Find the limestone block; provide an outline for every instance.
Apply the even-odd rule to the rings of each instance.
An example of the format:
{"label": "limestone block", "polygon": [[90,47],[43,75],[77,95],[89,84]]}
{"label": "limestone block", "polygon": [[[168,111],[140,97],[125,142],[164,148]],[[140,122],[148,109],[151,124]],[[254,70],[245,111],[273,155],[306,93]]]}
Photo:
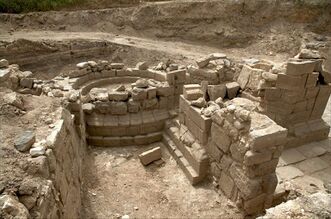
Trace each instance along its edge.
{"label": "limestone block", "polygon": [[136,101],[132,100],[134,99],[129,99],[128,103],[127,101],[128,111],[130,113],[135,113],[139,112],[139,111],[141,107],[140,102]]}
{"label": "limestone block", "polygon": [[198,69],[193,67],[189,67],[188,70],[189,75],[190,73],[190,83],[201,83],[201,81],[208,81],[209,84],[219,84],[219,80],[218,73],[216,70],[206,69]]}
{"label": "limestone block", "polygon": [[287,63],[286,69],[286,73],[287,75],[296,76],[300,76],[308,73],[312,73],[315,67],[315,63],[316,62],[307,60],[308,61],[291,61]]}
{"label": "limestone block", "polygon": [[272,112],[276,114],[285,115],[285,116],[290,114],[293,113],[295,105],[293,104],[286,103],[282,101],[273,101],[271,102],[267,102],[266,104],[266,108],[268,112]]}
{"label": "limestone block", "polygon": [[315,102],[313,110],[311,116],[312,119],[316,119],[321,118],[328,102],[331,92],[331,86],[329,85],[320,85],[320,88]]}
{"label": "limestone block", "polygon": [[145,89],[134,87],[131,92],[132,99],[135,101],[143,100],[147,99],[147,90]]}
{"label": "limestone block", "polygon": [[84,76],[90,73],[90,71],[86,68],[82,68],[84,69],[78,69],[70,71],[69,72],[68,74],[69,78],[73,78],[80,77]]}
{"label": "limestone block", "polygon": [[136,64],[136,68],[140,70],[147,70],[148,68],[149,67],[147,62],[139,62]]}
{"label": "limestone block", "polygon": [[142,164],[146,166],[154,161],[161,159],[161,149],[160,147],[156,147],[154,148],[149,150],[142,153],[138,156]]}
{"label": "limestone block", "polygon": [[273,124],[263,129],[255,130],[251,131],[249,135],[252,140],[252,142],[250,146],[254,151],[260,151],[263,149],[274,146],[279,145],[281,145],[285,143],[287,135],[287,129],[283,128],[280,126]]}
{"label": "limestone block", "polygon": [[168,105],[168,98],[166,97],[161,97],[163,96],[159,97],[159,109],[167,109]]}
{"label": "limestone block", "polygon": [[244,164],[248,166],[254,165],[257,164],[263,163],[272,159],[272,153],[268,151],[261,152],[247,151],[244,158]]}
{"label": "limestone block", "polygon": [[96,101],[98,102],[94,102],[96,112],[98,112],[102,114],[106,114],[111,112],[111,106],[110,108],[111,103],[109,102],[104,102]]}
{"label": "limestone block", "polygon": [[134,145],[134,137],[130,136],[124,136],[120,137],[120,145],[123,146],[127,146]]}
{"label": "limestone block", "polygon": [[1,59],[0,62],[0,68],[7,68],[9,66],[9,62],[5,59]]}
{"label": "limestone block", "polygon": [[121,146],[121,138],[123,137],[103,137],[103,146],[110,147],[116,147]]}
{"label": "limestone block", "polygon": [[314,101],[319,91],[320,87],[321,86],[316,86],[318,87],[311,87],[306,89],[305,96],[306,99],[314,99]]}
{"label": "limestone block", "polygon": [[200,129],[193,121],[194,120],[189,119],[189,117],[188,116],[185,122],[185,126],[186,124],[188,128],[200,143],[204,145],[207,144],[208,138],[208,132],[205,130]]}
{"label": "limestone block", "polygon": [[158,107],[158,99],[156,98],[152,98],[154,99],[150,99],[144,100],[142,105],[143,107],[143,109],[149,110],[153,109],[157,109]]}
{"label": "limestone block", "polygon": [[122,63],[111,63],[110,65],[111,69],[118,69],[119,70],[124,68],[124,64]]}
{"label": "limestone block", "polygon": [[83,104],[82,107],[83,112],[87,114],[92,114],[93,111],[95,107],[95,105],[91,103],[85,103],[87,104]]}
{"label": "limestone block", "polygon": [[277,80],[277,76],[278,78],[277,74],[275,74],[268,72],[263,72],[262,74],[262,78],[266,80],[265,81],[269,82],[273,83],[271,82],[276,82]]}
{"label": "limestone block", "polygon": [[[128,113],[127,115],[119,116],[118,117],[118,126],[120,126],[129,127],[130,125],[130,116]],[[116,125],[117,124],[113,123],[114,125],[112,126],[116,127]],[[115,116],[110,116],[113,117]],[[105,118],[106,120],[106,117]]]}
{"label": "limestone block", "polygon": [[319,73],[320,72],[314,72],[310,74],[308,74],[308,77],[306,83],[306,88],[316,87],[317,81],[318,81]]}
{"label": "limestone block", "polygon": [[46,149],[44,146],[41,146],[37,147],[31,148],[29,152],[30,152],[31,157],[35,157],[45,155]]}
{"label": "limestone block", "polygon": [[196,62],[199,67],[199,68],[203,68],[207,66],[208,65],[210,60],[211,60],[210,57],[203,57],[205,58],[201,58],[197,60],[196,61]]}
{"label": "limestone block", "polygon": [[208,85],[208,94],[211,101],[214,101],[220,97],[223,99],[225,98],[226,92],[226,86],[224,85]]}
{"label": "limestone block", "polygon": [[277,165],[278,163],[278,159],[272,159],[272,160],[259,164],[252,166],[250,166],[245,169],[246,175],[247,175],[251,178],[262,176],[263,176],[274,173]]}
{"label": "limestone block", "polygon": [[233,163],[229,169],[229,172],[231,177],[234,181],[236,186],[240,191],[243,198],[245,200],[253,198],[262,193],[261,183],[261,179],[252,179],[247,177],[239,166]]}
{"label": "limestone block", "polygon": [[216,124],[214,123],[212,123],[211,128],[211,137],[213,141],[224,153],[227,153],[229,151],[229,147],[231,143],[231,139],[229,137],[226,133],[227,130],[224,131],[223,129]]}
{"label": "limestone block", "polygon": [[109,100],[112,101],[126,101],[128,98],[129,97],[129,93],[126,91],[110,91],[109,93],[108,91]]}
{"label": "limestone block", "polygon": [[22,133],[15,139],[14,144],[15,147],[18,151],[23,152],[24,152],[30,149],[33,144],[34,144],[35,140],[35,133],[32,131],[29,130]]}
{"label": "limestone block", "polygon": [[157,96],[167,97],[174,94],[174,87],[172,86],[164,85],[166,86],[158,87],[157,90]]}
{"label": "limestone block", "polygon": [[0,69],[0,83],[3,82],[7,81],[9,79],[10,75],[10,69]]}
{"label": "limestone block", "polygon": [[224,86],[226,86],[227,95],[229,99],[234,99],[232,98],[236,97],[237,94],[240,88],[239,84],[236,82],[231,82],[229,83],[228,83]]}
{"label": "limestone block", "polygon": [[299,76],[295,76],[283,74],[278,74],[278,76],[276,84],[277,87],[283,89],[295,91],[301,91],[304,89],[306,82],[308,74],[304,74]]}
{"label": "limestone block", "polygon": [[297,102],[301,101],[305,99],[305,94],[304,90],[300,90],[294,91],[296,90],[291,90],[281,89],[281,100],[285,101],[287,103],[293,104]]}
{"label": "limestone block", "polygon": [[192,101],[192,100],[196,100],[203,97],[203,93],[201,89],[195,89],[185,90],[184,88],[183,92],[185,99]]}
{"label": "limestone block", "polygon": [[33,83],[34,79],[32,78],[22,78],[20,81],[20,86],[24,88],[28,88],[32,89],[33,85]]}
{"label": "limestone block", "polygon": [[179,70],[171,71],[167,73],[167,80],[170,85],[177,84],[181,84],[185,83],[186,75],[186,69],[181,69]]}
{"label": "limestone block", "polygon": [[281,91],[280,89],[275,87],[273,87],[265,89],[265,100],[270,101],[274,101],[279,100],[279,99],[281,96]]}
{"label": "limestone block", "polygon": [[126,114],[128,110],[127,103],[125,102],[111,102],[110,105],[110,110],[113,115],[122,115]]}
{"label": "limestone block", "polygon": [[116,71],[114,70],[102,70],[101,72],[102,78],[104,78],[115,77],[116,75]]}
{"label": "limestone block", "polygon": [[211,141],[208,142],[207,147],[207,151],[210,157],[212,157],[216,162],[220,162],[221,157],[222,159],[223,153],[215,143],[215,142],[211,140]]}
{"label": "limestone block", "polygon": [[211,162],[210,167],[211,172],[212,176],[213,176],[217,179],[219,179],[221,175],[221,170],[217,163],[218,162]]}
{"label": "limestone block", "polygon": [[233,159],[228,155],[224,154],[221,159],[219,165],[219,167],[222,169],[220,170],[226,171],[228,170],[233,162]]}
{"label": "limestone block", "polygon": [[152,99],[156,97],[156,95],[157,89],[154,87],[148,87],[147,90],[147,97],[148,99]]}
{"label": "limestone block", "polygon": [[264,204],[266,199],[266,195],[267,194],[263,193],[249,200],[244,202],[244,210],[245,210],[247,214],[252,214],[260,212],[264,209]]}
{"label": "limestone block", "polygon": [[227,175],[225,171],[222,171],[221,174],[219,181],[219,186],[220,188],[228,198],[231,198],[234,188],[234,182],[231,177]]}
{"label": "limestone block", "polygon": [[238,77],[237,81],[239,84],[241,88],[242,89],[244,90],[249,81],[251,72],[254,71],[253,68],[249,67],[248,65],[244,65],[242,68],[242,69]]}
{"label": "limestone block", "polygon": [[92,88],[89,93],[89,95],[92,101],[100,100],[101,101],[105,102],[109,100],[108,96],[108,92],[106,88]]}

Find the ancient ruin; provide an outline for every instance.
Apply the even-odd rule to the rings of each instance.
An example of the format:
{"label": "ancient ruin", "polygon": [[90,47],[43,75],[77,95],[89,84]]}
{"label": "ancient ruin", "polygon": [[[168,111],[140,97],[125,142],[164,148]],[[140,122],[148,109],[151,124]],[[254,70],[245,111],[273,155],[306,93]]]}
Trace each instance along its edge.
{"label": "ancient ruin", "polygon": [[[203,49],[192,44],[181,44],[170,46],[172,42],[144,41],[140,38],[85,41],[74,36],[75,30],[67,31],[71,42],[65,45],[66,39],[50,25],[44,35],[49,41],[42,42],[33,35],[38,22],[32,14],[0,14],[1,32],[11,28],[8,34],[0,34],[0,158],[0,218],[242,218],[246,217],[279,218],[287,216],[298,218],[329,218],[331,214],[331,148],[330,141],[331,107],[330,103],[331,87],[331,45],[330,30],[313,35],[317,41],[300,42],[300,46],[279,57],[255,55],[234,55],[225,48],[231,45],[224,44],[224,48]],[[128,13],[136,9],[149,11],[156,7],[164,13],[175,6],[208,7],[214,3],[177,2],[173,7],[171,2],[134,3],[130,7],[117,9]],[[20,32],[18,22],[23,19],[30,21],[31,33]],[[64,22],[66,29],[71,23],[55,17],[51,22],[61,30],[65,30],[57,22]],[[200,39],[188,30],[181,38],[194,41]],[[75,20],[78,10],[64,15]],[[323,9],[316,8],[331,21],[331,16]],[[133,28],[143,30],[147,24],[142,24]],[[211,37],[210,41],[217,42],[221,39]],[[230,39],[222,39],[222,43],[230,43]],[[186,60],[179,58],[182,54],[187,56]],[[306,21],[308,27],[314,21]],[[120,29],[110,33],[122,33]],[[48,12],[39,12],[44,17]],[[327,4],[326,9],[331,9],[331,5]],[[50,12],[54,15],[62,12]],[[216,0],[215,7],[220,7]]]}

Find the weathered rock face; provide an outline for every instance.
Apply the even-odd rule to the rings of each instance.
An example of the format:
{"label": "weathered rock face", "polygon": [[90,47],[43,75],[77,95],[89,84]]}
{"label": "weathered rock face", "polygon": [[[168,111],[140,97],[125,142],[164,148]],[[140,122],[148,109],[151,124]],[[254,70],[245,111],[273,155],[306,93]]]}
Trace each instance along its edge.
{"label": "weathered rock face", "polygon": [[35,135],[33,131],[26,131],[22,133],[21,133],[16,140],[15,139],[14,145],[17,150],[21,152],[24,152],[30,149],[33,144],[34,144],[35,140]]}

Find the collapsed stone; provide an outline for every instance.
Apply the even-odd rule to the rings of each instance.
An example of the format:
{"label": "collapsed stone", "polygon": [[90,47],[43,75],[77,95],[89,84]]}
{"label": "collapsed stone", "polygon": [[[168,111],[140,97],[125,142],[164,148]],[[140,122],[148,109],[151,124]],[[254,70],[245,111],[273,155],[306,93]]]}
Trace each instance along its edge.
{"label": "collapsed stone", "polygon": [[146,166],[147,165],[153,162],[154,161],[161,159],[161,149],[160,147],[156,147],[154,148],[144,152],[139,155],[139,158],[142,164]]}
{"label": "collapsed stone", "polygon": [[24,152],[30,149],[33,144],[34,144],[35,140],[35,135],[33,131],[26,131],[22,133],[15,139],[14,144],[15,148],[19,151],[22,152]]}

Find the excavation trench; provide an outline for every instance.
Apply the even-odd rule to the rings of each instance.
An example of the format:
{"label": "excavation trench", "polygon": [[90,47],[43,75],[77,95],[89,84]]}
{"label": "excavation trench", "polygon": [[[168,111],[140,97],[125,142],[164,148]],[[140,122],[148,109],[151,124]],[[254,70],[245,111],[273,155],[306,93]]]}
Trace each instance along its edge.
{"label": "excavation trench", "polygon": [[[286,70],[278,69],[279,65],[269,61],[249,59],[243,64],[231,59],[220,53],[214,53],[196,62],[198,66],[187,65],[193,58],[190,50],[185,58],[179,59],[175,54],[100,41],[72,41],[63,43],[47,44],[24,40],[28,48],[18,51],[7,49],[23,43],[19,40],[7,45],[3,50],[10,59],[18,62],[24,70],[43,61],[47,62],[44,67],[34,67],[38,74],[32,75],[20,71],[16,65],[6,66],[4,73],[6,80],[0,80],[2,89],[12,89],[24,95],[29,94],[55,100],[58,105],[50,133],[39,135],[37,141],[47,149],[42,155],[27,157],[27,168],[28,176],[19,187],[17,194],[19,200],[33,217],[48,218],[104,218],[128,215],[132,217],[186,217],[191,214],[203,217],[243,217],[249,215],[256,215],[286,199],[286,191],[278,188],[286,174],[287,159],[279,159],[285,150],[307,143],[328,138],[330,127],[322,118],[331,90],[320,70],[321,60],[301,59],[288,61]],[[162,160],[143,167],[138,157],[140,153],[154,147],[162,147]],[[27,57],[30,46],[40,46],[38,57]],[[291,83],[291,74],[300,74],[303,83]],[[142,56],[152,63],[140,62],[131,68]],[[321,162],[318,171],[330,168]],[[42,73],[45,68],[49,69],[49,76]],[[291,103],[294,93],[298,102]],[[93,57],[96,61],[83,61]],[[154,66],[160,59],[165,61]],[[302,72],[303,66],[310,71]],[[169,55],[170,59],[162,57]]]}

